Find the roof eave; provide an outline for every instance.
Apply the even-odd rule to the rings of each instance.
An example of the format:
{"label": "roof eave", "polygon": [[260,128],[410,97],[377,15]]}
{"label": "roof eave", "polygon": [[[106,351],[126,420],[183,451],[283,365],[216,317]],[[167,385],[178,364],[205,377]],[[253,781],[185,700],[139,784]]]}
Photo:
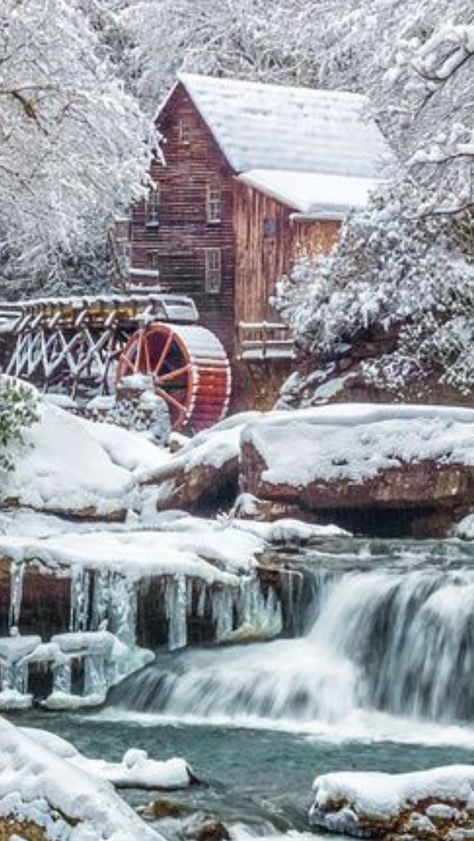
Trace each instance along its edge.
{"label": "roof eave", "polygon": [[296,212],[291,214],[290,219],[293,221],[308,223],[322,221],[344,221],[352,210],[356,208],[351,207],[346,209],[340,208],[315,210],[307,212]]}
{"label": "roof eave", "polygon": [[250,177],[244,172],[235,176],[238,181],[247,185],[283,205],[292,211],[296,214],[300,213],[304,215],[304,208],[294,202],[282,198],[278,191],[268,187],[261,185],[255,180]]}

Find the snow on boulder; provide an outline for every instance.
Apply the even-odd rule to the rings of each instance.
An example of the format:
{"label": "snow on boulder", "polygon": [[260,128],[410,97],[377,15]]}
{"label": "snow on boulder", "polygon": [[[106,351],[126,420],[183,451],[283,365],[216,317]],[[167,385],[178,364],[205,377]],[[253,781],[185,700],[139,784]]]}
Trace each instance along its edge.
{"label": "snow on boulder", "polygon": [[436,768],[425,771],[394,775],[374,772],[354,772],[332,773],[317,777],[313,783],[314,801],[309,813],[309,821],[312,826],[340,834],[368,837],[399,839],[424,838],[436,840],[457,841],[474,837],[474,766],[460,765]]}
{"label": "snow on boulder", "polygon": [[103,517],[114,519],[122,518],[128,508],[137,502],[136,471],[159,466],[164,458],[163,451],[137,434],[106,424],[98,424],[80,419],[38,396],[39,421],[24,431],[24,444],[15,446],[13,454],[14,470],[3,475],[2,496],[5,505],[29,506],[33,509],[83,517]]}
{"label": "snow on boulder", "polygon": [[254,419],[243,428],[241,436],[241,478],[243,490],[260,498],[298,504],[302,509],[314,511],[326,508],[420,508],[424,507],[469,508],[474,496],[474,410],[432,406],[401,405],[340,404],[291,412],[273,412]]}
{"label": "snow on boulder", "polygon": [[229,418],[198,434],[188,442],[166,463],[156,469],[143,470],[139,475],[139,481],[159,486],[155,501],[158,510],[175,509],[194,510],[200,506],[217,502],[221,505],[230,498],[233,500],[237,494],[241,431],[246,424],[259,416],[259,412],[247,412]]}
{"label": "snow on boulder", "polygon": [[143,435],[133,431],[125,429],[110,423],[92,421],[81,417],[80,421],[86,430],[97,442],[106,453],[114,464],[123,468],[138,476],[144,471],[159,469],[169,461],[170,455],[166,448],[155,445]]}
{"label": "snow on boulder", "polygon": [[133,480],[129,472],[113,463],[107,454],[86,429],[80,420],[45,401],[39,403],[40,420],[24,433],[25,443],[17,454],[14,470],[6,475],[2,491],[4,499],[8,502],[15,500],[18,504],[42,510],[79,515],[116,515],[125,508],[133,490]]}
{"label": "snow on boulder", "polygon": [[12,724],[0,717],[0,835],[3,823],[9,822],[7,835],[28,833],[29,838],[38,826],[50,841],[136,841],[158,841],[162,838],[143,822],[126,803],[121,800],[110,783],[78,767],[21,731]]}

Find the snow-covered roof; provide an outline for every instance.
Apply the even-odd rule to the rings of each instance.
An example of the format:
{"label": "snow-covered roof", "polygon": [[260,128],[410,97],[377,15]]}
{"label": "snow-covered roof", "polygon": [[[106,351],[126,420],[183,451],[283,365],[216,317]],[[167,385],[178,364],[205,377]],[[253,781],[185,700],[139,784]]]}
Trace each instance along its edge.
{"label": "snow-covered roof", "polygon": [[370,116],[368,99],[362,95],[340,91],[319,90],[301,87],[290,87],[181,73],[178,77],[229,163],[237,173],[263,169],[283,170],[368,178],[376,178],[388,161],[393,161],[392,153],[375,122]]}
{"label": "snow-covered roof", "polygon": [[351,209],[359,209],[366,206],[369,193],[376,187],[376,179],[295,171],[262,169],[249,171],[239,176],[239,180],[244,182],[291,207],[296,211],[312,219],[343,219]]}

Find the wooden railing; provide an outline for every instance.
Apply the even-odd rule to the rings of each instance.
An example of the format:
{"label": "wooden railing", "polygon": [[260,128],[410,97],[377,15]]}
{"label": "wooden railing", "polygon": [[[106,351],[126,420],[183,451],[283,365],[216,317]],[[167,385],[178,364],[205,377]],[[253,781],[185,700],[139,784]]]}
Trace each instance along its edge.
{"label": "wooden railing", "polygon": [[289,359],[294,357],[294,340],[288,327],[280,323],[264,321],[260,322],[239,322],[237,329],[237,358],[248,360]]}

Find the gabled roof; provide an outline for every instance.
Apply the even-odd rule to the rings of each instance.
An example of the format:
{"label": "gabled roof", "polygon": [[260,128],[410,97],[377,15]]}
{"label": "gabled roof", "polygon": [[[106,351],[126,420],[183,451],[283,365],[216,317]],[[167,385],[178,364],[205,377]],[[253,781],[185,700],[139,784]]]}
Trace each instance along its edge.
{"label": "gabled roof", "polygon": [[371,178],[376,178],[384,166],[393,161],[393,156],[385,140],[369,112],[369,100],[365,97],[354,93],[281,86],[181,73],[178,78],[213,135],[225,157],[236,173],[259,169],[292,171]]}
{"label": "gabled roof", "polygon": [[276,170],[252,170],[238,176],[238,180],[246,183],[285,204],[300,214],[311,219],[342,220],[350,210],[364,208],[367,204],[369,193],[375,190],[377,183],[375,179],[338,175]]}

